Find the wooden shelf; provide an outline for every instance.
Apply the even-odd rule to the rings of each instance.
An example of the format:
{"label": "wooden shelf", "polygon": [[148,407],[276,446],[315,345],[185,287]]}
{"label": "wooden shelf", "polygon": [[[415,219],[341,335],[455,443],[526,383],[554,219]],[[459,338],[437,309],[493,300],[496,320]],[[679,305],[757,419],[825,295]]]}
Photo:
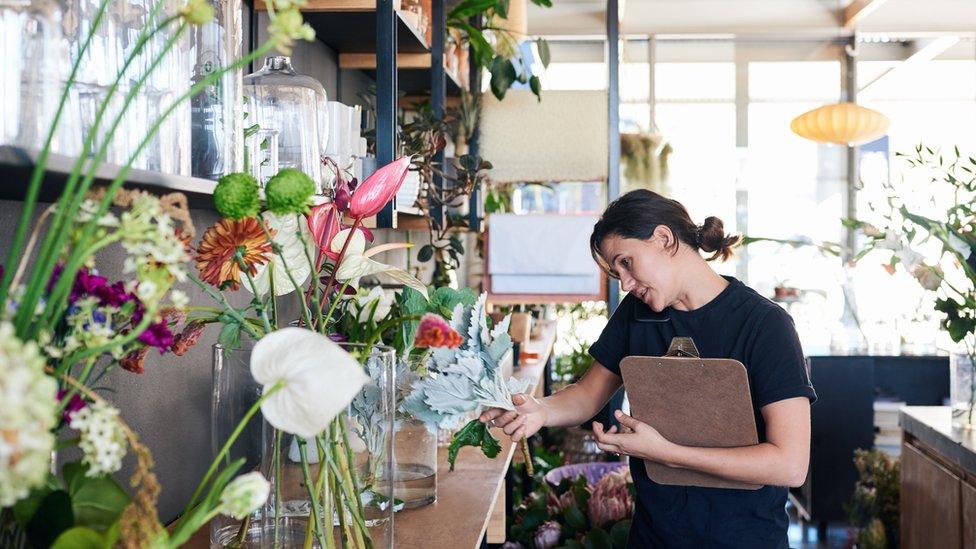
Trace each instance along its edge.
{"label": "wooden shelf", "polygon": [[[316,32],[316,38],[335,51],[341,53],[375,53],[376,43],[376,0],[309,0],[301,10],[305,20]],[[413,27],[402,11],[396,10],[398,23],[397,34],[397,47],[399,52],[410,53],[421,53],[429,51],[429,45],[423,32]],[[256,0],[255,9],[259,11],[267,11],[264,2]]]}
{"label": "wooden shelf", "polygon": [[[400,91],[410,95],[429,94],[431,83],[431,55],[427,53],[399,53],[397,57],[398,79],[398,87]],[[339,53],[339,69],[358,69],[367,72],[374,80],[377,61],[375,53]],[[446,95],[451,96],[459,96],[462,86],[459,77],[446,69]]]}
{"label": "wooden shelf", "polygon": [[[126,188],[139,188],[156,193],[179,192],[186,194],[191,207],[213,208],[211,196],[217,182],[205,179],[179,176],[138,169],[132,169],[126,177]],[[6,183],[0,186],[0,199],[13,200],[21,200],[25,197],[27,185],[38,156],[38,151],[9,146],[0,146],[0,172]],[[39,200],[43,202],[54,202],[60,197],[63,186],[69,175],[76,158],[59,154],[50,154],[47,163],[47,172],[42,182]],[[118,175],[120,167],[110,164],[102,164],[96,172],[96,183],[108,184]]]}

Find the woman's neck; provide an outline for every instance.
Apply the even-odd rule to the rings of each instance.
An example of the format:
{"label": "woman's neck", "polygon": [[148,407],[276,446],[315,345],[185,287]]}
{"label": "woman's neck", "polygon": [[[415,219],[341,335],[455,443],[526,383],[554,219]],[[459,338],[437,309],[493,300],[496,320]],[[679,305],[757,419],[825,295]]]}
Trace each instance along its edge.
{"label": "woman's neck", "polygon": [[682,284],[683,288],[672,305],[674,309],[681,311],[692,311],[700,308],[713,300],[721,294],[729,284],[728,280],[715,272],[708,264],[702,260],[686,271],[689,276],[685,276]]}

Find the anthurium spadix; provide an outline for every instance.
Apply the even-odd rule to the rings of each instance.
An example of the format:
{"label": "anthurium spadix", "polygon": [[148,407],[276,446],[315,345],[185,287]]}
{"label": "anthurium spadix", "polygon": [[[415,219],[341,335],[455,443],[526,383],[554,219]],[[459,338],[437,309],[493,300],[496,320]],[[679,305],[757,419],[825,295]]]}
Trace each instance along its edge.
{"label": "anthurium spadix", "polygon": [[331,420],[344,410],[369,379],[358,361],[326,336],[303,328],[288,327],[270,333],[258,341],[252,350],[250,367],[253,378],[267,391],[279,384],[279,388],[263,401],[261,410],[266,420],[277,429],[306,438],[314,437],[325,429]]}
{"label": "anthurium spadix", "polygon": [[351,287],[358,287],[359,278],[365,276],[382,274],[401,284],[413,288],[427,297],[427,289],[425,285],[404,270],[372,260],[370,257],[382,252],[398,249],[410,248],[413,244],[399,243],[392,243],[375,246],[366,251],[366,237],[359,231],[354,231],[347,229],[338,233],[332,242],[331,249],[337,253],[341,251],[345,245],[346,239],[352,235],[348,246],[336,273],[336,280],[343,282],[349,281]]}

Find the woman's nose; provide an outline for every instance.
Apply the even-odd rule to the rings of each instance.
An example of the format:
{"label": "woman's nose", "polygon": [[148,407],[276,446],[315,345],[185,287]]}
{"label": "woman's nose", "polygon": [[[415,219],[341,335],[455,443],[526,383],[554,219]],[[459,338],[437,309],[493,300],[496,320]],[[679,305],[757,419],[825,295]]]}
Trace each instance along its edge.
{"label": "woman's nose", "polygon": [[621,283],[621,289],[626,292],[630,292],[635,286],[635,282],[633,278],[629,277],[621,277],[620,281]]}

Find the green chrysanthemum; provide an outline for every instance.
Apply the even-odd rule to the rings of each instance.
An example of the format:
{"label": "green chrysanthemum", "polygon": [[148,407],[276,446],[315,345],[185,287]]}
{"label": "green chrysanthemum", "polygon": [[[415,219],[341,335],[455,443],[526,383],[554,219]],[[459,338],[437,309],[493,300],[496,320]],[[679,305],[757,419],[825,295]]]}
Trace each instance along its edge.
{"label": "green chrysanthemum", "polygon": [[257,216],[260,210],[258,183],[251,175],[243,173],[233,173],[224,176],[219,181],[213,193],[214,204],[218,212],[222,217],[230,219],[239,219]]}
{"label": "green chrysanthemum", "polygon": [[308,212],[312,197],[316,190],[315,182],[306,174],[296,169],[288,168],[281,170],[266,183],[265,192],[268,210],[279,215],[295,214]]}

